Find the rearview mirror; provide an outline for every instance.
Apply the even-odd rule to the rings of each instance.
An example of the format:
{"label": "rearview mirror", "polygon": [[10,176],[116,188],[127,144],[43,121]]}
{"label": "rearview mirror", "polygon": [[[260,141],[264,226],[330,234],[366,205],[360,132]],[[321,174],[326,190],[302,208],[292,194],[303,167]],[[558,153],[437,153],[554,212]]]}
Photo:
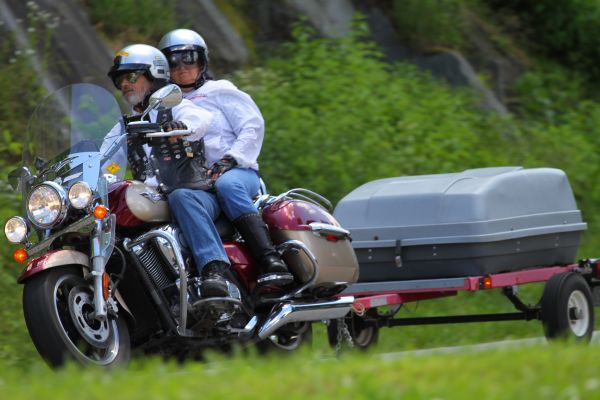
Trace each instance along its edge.
{"label": "rearview mirror", "polygon": [[161,88],[156,91],[150,96],[148,108],[144,112],[142,116],[142,120],[149,112],[156,109],[160,110],[169,109],[174,107],[181,103],[183,96],[181,90],[177,85],[173,84],[169,84]]}
{"label": "rearview mirror", "polygon": [[27,167],[22,166],[12,171],[8,175],[8,181],[11,187],[16,191],[22,191],[24,183],[26,186],[32,177],[31,173]]}

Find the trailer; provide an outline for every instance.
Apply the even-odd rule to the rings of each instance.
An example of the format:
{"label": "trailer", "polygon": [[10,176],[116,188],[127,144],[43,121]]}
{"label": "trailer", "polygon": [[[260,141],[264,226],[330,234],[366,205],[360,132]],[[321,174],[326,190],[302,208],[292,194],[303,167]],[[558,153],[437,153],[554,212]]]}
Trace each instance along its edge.
{"label": "trailer", "polygon": [[[334,213],[337,220],[350,231],[360,270],[358,281],[340,294],[355,297],[350,316],[327,324],[330,344],[338,347],[344,338],[358,348],[366,348],[377,340],[379,328],[413,325],[524,320],[540,320],[548,339],[571,337],[578,341],[590,341],[594,327],[594,312],[593,289],[600,284],[599,259],[575,261],[582,233],[586,230],[564,171],[548,168],[499,167],[468,170],[459,173],[391,178],[370,182],[354,190],[340,201]],[[517,311],[509,313],[396,318],[397,311],[407,303],[457,295],[460,291],[475,292],[499,289]],[[518,285],[545,282],[543,293],[537,305],[526,305],[518,296]]]}
{"label": "trailer", "polygon": [[[331,321],[328,326],[329,343],[336,347],[341,339],[340,334],[354,346],[360,348],[366,348],[377,341],[379,329],[383,327],[436,324],[447,324],[504,321],[525,321],[538,320],[542,322],[546,338],[550,340],[573,337],[576,341],[587,341],[591,339],[594,328],[594,299],[592,292],[595,287],[600,286],[600,268],[598,259],[588,259],[573,264],[521,270],[512,272],[465,277],[432,279],[357,283],[341,294],[355,296],[351,314],[342,321]],[[475,292],[498,289],[515,308],[516,312],[502,313],[426,317],[396,318],[396,314],[402,306],[409,303],[457,295],[460,291]],[[527,305],[519,299],[517,287],[521,285],[545,282],[543,293],[539,302],[534,305]],[[385,312],[378,311],[385,307]],[[344,325],[345,333],[340,325]]]}

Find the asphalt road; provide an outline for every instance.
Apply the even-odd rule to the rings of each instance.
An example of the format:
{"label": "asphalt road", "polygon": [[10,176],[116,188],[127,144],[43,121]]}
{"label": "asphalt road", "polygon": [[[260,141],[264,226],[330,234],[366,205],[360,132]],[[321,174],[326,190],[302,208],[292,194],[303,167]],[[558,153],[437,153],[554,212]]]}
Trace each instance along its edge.
{"label": "asphalt road", "polygon": [[[427,349],[405,351],[381,354],[380,357],[386,360],[394,359],[409,355],[424,355],[461,352],[466,351],[473,351],[475,352],[498,348],[520,347],[529,346],[546,342],[545,337],[537,337],[535,338],[519,339],[476,344],[470,345],[447,347],[443,347]],[[600,343],[600,331],[595,331],[592,338],[592,343]]]}

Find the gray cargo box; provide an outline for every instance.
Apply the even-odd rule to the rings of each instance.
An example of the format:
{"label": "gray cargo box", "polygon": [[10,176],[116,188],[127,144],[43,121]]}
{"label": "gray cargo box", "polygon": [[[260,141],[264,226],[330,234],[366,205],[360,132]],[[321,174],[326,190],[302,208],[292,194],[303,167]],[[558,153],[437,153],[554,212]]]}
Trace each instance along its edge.
{"label": "gray cargo box", "polygon": [[343,198],[336,207],[334,215],[344,228],[350,230],[360,266],[359,282],[472,276],[537,267],[571,263],[575,260],[581,234],[586,228],[575,202],[567,177],[563,171],[549,168],[527,169],[520,167],[501,167],[466,170],[460,173],[400,177],[377,180],[362,185]]}

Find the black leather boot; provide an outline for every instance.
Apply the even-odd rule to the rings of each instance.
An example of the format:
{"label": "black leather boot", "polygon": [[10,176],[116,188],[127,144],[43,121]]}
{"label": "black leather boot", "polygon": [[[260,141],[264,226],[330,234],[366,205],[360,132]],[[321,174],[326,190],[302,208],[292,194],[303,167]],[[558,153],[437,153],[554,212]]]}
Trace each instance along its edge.
{"label": "black leather boot", "polygon": [[260,216],[255,213],[243,215],[234,221],[234,225],[244,240],[252,256],[259,262],[261,269],[261,274],[257,280],[258,285],[284,286],[293,282],[293,276],[289,271],[286,265],[274,247],[269,234],[268,229]]}
{"label": "black leather boot", "polygon": [[200,291],[203,298],[214,297],[229,297],[229,294],[227,282],[223,275],[229,267],[229,265],[222,261],[216,260],[210,262],[204,266],[201,272],[201,276],[202,280],[200,286]]}

